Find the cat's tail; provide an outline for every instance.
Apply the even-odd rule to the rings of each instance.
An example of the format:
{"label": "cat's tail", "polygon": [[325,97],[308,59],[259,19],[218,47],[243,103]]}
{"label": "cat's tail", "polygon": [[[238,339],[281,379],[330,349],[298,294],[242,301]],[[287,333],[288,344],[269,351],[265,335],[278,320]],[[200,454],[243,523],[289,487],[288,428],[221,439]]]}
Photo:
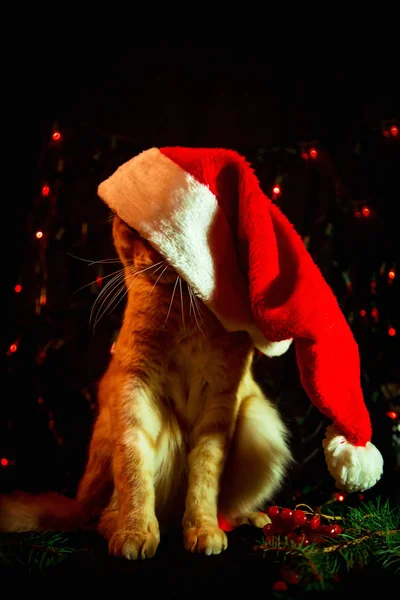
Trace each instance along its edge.
{"label": "cat's tail", "polygon": [[91,528],[79,503],[75,500],[55,492],[51,492],[34,495],[19,491],[0,496],[0,532],[17,532],[65,531],[87,530]]}

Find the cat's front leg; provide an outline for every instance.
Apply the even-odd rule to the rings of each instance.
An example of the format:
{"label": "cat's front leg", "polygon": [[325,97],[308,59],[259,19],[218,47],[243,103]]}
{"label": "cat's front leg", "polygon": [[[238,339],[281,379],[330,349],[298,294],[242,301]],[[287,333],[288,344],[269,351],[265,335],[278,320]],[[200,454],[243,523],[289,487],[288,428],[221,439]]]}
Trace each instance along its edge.
{"label": "cat's front leg", "polygon": [[120,395],[113,411],[114,437],[115,441],[113,455],[114,480],[119,502],[119,512],[117,528],[109,540],[109,550],[113,555],[133,560],[153,557],[160,541],[159,527],[155,512],[154,463],[156,441],[160,426],[156,412],[152,408],[153,403],[151,393],[144,385],[134,383],[129,386],[130,391]]}
{"label": "cat's front leg", "polygon": [[[218,525],[217,510],[220,480],[228,451],[229,439],[229,429],[231,418],[230,410],[225,412],[213,410],[203,416],[202,421],[193,433],[190,453],[188,458],[189,474],[185,512],[183,520],[184,540],[185,548],[190,551],[203,553],[207,555],[218,554],[225,550],[228,544],[226,535]],[[230,405],[228,401],[225,405]]]}

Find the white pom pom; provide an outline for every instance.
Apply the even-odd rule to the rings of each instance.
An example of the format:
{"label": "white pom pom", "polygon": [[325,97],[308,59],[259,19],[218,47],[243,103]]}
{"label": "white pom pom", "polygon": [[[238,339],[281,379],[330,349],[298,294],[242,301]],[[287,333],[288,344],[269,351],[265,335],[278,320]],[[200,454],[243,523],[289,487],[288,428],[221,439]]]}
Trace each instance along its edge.
{"label": "white pom pom", "polygon": [[370,441],[364,446],[355,446],[349,443],[343,435],[333,426],[328,426],[326,433],[326,437],[322,443],[329,472],[335,480],[337,487],[349,493],[359,491],[364,491],[374,486],[381,476],[383,472],[383,459],[381,453]]}

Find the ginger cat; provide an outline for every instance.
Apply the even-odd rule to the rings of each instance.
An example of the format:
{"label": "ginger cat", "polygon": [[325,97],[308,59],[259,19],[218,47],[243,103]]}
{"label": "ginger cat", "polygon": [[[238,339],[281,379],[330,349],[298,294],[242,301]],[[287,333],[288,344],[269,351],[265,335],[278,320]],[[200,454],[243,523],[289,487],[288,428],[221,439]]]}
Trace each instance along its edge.
{"label": "ginger cat", "polygon": [[[279,488],[291,459],[288,443],[288,432],[273,404],[267,399],[253,378],[251,369],[254,348],[246,332],[227,332],[212,313],[194,297],[192,290],[147,242],[115,215],[113,222],[114,243],[124,267],[127,301],[122,325],[109,366],[99,383],[98,398],[99,410],[91,440],[87,465],[78,490],[79,519],[85,524],[96,519],[98,531],[108,540],[110,554],[134,560],[153,557],[160,542],[160,525],[183,527],[184,548],[192,552],[218,554],[227,548],[227,537],[221,523],[228,523],[231,528],[247,523],[260,527],[270,521],[266,514],[258,512]],[[0,505],[0,530],[33,528],[32,519],[19,526],[17,517],[9,517],[11,509],[4,500]],[[34,528],[41,528],[36,514]]]}

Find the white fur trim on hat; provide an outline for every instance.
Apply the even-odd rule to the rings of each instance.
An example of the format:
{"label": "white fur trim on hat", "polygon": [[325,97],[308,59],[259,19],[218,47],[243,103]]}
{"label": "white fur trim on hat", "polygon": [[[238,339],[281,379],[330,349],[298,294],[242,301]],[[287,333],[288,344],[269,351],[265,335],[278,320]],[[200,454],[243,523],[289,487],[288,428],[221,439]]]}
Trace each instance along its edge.
{"label": "white fur trim on hat", "polygon": [[383,459],[381,454],[374,444],[369,442],[364,446],[355,446],[349,443],[346,439],[333,425],[327,427],[326,438],[322,442],[329,471],[335,480],[337,487],[348,493],[359,491],[364,491],[374,486],[381,477],[383,472]]}
{"label": "white fur trim on hat", "polygon": [[291,340],[272,342],[266,339],[255,324],[251,310],[247,285],[238,265],[236,242],[227,219],[215,196],[207,186],[201,183],[156,148],[152,148],[141,153],[118,168],[113,175],[99,185],[98,194],[122,219],[141,234],[176,270],[193,289],[196,294],[214,313],[228,331],[248,331],[256,347],[267,356],[279,356],[288,349]]}

